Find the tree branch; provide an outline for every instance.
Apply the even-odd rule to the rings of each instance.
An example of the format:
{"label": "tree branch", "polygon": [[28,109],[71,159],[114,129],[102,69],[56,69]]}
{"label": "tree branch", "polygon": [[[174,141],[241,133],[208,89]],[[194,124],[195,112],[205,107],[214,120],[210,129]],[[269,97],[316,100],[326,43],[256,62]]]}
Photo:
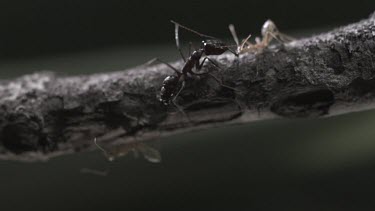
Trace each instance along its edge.
{"label": "tree branch", "polygon": [[[219,71],[209,64],[202,71],[211,71],[216,77],[221,78],[224,84],[235,88],[235,91],[221,86],[211,77],[191,78],[178,99],[178,103],[183,109],[185,115],[173,106],[163,106],[157,98],[164,77],[173,74],[173,70],[162,64],[151,66],[141,66],[124,71],[71,77],[58,77],[51,73],[39,73],[28,75],[12,80],[0,82],[0,159],[8,159],[28,161],[42,160],[62,154],[96,149],[93,141],[96,136],[100,146],[116,154],[143,142],[181,132],[227,124],[233,124],[280,117],[320,117],[374,108],[375,92],[375,14],[368,19],[324,34],[299,40],[283,45],[279,44],[270,47],[259,53],[241,55],[239,59],[230,54],[212,57],[221,68]],[[182,68],[182,61],[177,61],[171,65]]]}

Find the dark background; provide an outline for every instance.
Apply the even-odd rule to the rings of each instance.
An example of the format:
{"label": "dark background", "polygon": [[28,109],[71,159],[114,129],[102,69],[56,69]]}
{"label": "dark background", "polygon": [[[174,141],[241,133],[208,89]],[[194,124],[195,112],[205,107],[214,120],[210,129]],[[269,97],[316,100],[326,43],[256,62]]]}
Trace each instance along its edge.
{"label": "dark background", "polygon": [[[163,158],[162,164],[152,164],[129,155],[109,163],[99,151],[58,157],[47,162],[27,163],[0,161],[0,210],[7,210],[178,210],[337,210],[373,210],[375,189],[375,111],[367,111],[323,119],[265,121],[238,126],[224,127],[174,136],[156,141]],[[227,27],[229,23],[235,24],[241,37],[259,33],[261,25],[268,18],[274,20],[281,30],[296,37],[307,36],[366,18],[375,10],[375,1],[278,1],[230,1],[225,4],[219,1],[149,1],[101,1],[89,0],[71,1],[24,0],[7,2],[3,1],[0,8],[0,78],[10,78],[39,70],[52,70],[60,74],[83,74],[123,69],[140,64],[156,56],[168,60],[180,58],[174,46],[174,27],[168,20],[173,19],[202,32],[226,39],[231,39]],[[103,177],[80,173],[80,168],[109,169],[109,176]],[[182,38],[185,42],[200,39],[188,33],[183,33]]]}
{"label": "dark background", "polygon": [[272,18],[283,31],[300,31],[306,29],[325,27],[331,27],[365,18],[373,11],[375,4],[374,0],[356,1],[323,0],[305,1],[294,0],[290,1],[267,1],[263,0],[245,1],[230,1],[226,4],[222,1],[209,0],[201,1],[140,1],[109,0],[105,1],[93,0],[53,0],[35,0],[31,1],[23,0],[3,1],[0,8],[0,51],[2,58],[14,58],[56,54],[62,52],[83,51],[101,48],[134,45],[152,45],[156,43],[173,43],[173,25],[169,22],[170,18],[200,31],[220,37],[229,37],[228,24],[232,23],[236,25],[241,35],[246,37],[250,32],[254,34],[259,32],[261,26],[267,18]]}

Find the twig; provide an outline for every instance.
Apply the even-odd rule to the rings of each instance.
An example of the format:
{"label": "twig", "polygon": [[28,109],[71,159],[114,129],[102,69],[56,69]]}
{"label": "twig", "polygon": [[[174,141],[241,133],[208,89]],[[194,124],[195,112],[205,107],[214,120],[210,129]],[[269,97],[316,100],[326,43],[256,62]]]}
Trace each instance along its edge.
{"label": "twig", "polygon": [[[368,19],[323,34],[285,44],[278,44],[270,47],[259,53],[241,55],[239,59],[229,54],[211,58],[219,64],[222,70],[215,72],[215,76],[221,78],[225,84],[237,90],[231,90],[220,86],[210,77],[190,80],[178,99],[178,104],[182,106],[189,120],[183,116],[173,106],[167,107],[158,102],[157,96],[163,79],[168,75],[174,72],[164,65],[142,66],[119,72],[70,77],[58,77],[51,73],[39,73],[28,75],[12,80],[0,82],[0,159],[7,159],[28,161],[41,160],[62,154],[95,149],[94,137],[98,137],[103,148],[111,150],[121,145],[142,142],[180,132],[228,124],[242,123],[272,118],[288,117],[320,117],[374,108],[375,90],[375,15]],[[215,67],[207,65],[202,71]],[[181,66],[181,61],[177,61],[174,66]]]}

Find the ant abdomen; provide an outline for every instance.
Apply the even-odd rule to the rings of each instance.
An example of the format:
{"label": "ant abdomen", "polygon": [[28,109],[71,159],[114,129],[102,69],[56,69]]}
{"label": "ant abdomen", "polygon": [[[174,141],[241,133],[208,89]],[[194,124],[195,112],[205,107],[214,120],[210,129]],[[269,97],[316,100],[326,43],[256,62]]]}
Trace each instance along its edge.
{"label": "ant abdomen", "polygon": [[170,75],[165,78],[162,85],[160,93],[160,101],[165,105],[169,105],[170,102],[173,98],[176,93],[176,91],[178,87],[179,81],[179,77],[174,75]]}
{"label": "ant abdomen", "polygon": [[277,34],[278,31],[276,26],[274,22],[273,21],[268,19],[263,25],[261,30],[261,34],[263,37],[267,36],[267,33],[272,33]]}

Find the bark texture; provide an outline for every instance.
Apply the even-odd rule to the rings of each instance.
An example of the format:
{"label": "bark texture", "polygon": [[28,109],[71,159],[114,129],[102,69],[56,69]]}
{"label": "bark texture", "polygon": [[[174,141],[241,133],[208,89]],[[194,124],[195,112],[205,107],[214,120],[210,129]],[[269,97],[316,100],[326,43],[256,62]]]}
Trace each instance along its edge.
{"label": "bark texture", "polygon": [[[173,106],[163,106],[157,98],[163,79],[168,75],[172,75],[173,71],[163,64],[151,66],[141,66],[117,72],[69,77],[60,77],[48,72],[38,73],[0,82],[0,159],[7,159],[28,161],[45,160],[56,155],[96,149],[93,141],[96,136],[98,143],[107,149],[118,149],[183,131],[211,127],[219,125],[241,123],[271,118],[318,117],[375,108],[375,15],[371,15],[368,19],[322,34],[284,44],[276,44],[260,52],[244,54],[238,58],[228,53],[212,58],[221,66],[220,71],[208,63],[202,71],[210,70],[227,85],[237,89],[233,90],[221,86],[210,77],[188,78],[187,85],[177,100],[186,115],[179,111]],[[180,60],[171,64],[180,69],[183,64]]]}

